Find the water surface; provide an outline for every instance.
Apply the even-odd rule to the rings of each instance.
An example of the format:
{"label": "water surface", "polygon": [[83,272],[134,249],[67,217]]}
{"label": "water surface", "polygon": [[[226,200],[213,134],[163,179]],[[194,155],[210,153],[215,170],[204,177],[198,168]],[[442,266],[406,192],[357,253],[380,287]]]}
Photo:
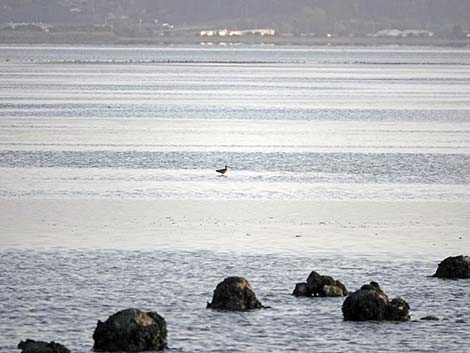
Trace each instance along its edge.
{"label": "water surface", "polygon": [[[368,351],[465,352],[469,344],[470,282],[429,279],[441,258],[470,250],[470,49],[384,47],[380,48],[170,47],[166,48],[7,46],[0,48],[0,308],[0,351],[10,352],[25,338],[62,341],[75,352],[90,352],[96,321],[128,306],[157,311],[168,320],[170,350],[182,352],[361,352]],[[413,319],[432,314],[443,319],[437,322],[379,323],[343,323],[340,299],[297,299],[290,295],[296,282],[304,280],[312,269],[335,276],[353,290],[374,279],[392,296],[402,295],[411,305]],[[248,277],[262,302],[272,309],[246,313],[220,313],[204,309],[217,283],[230,274]],[[214,170],[227,165],[233,168],[226,177],[218,177]]]}

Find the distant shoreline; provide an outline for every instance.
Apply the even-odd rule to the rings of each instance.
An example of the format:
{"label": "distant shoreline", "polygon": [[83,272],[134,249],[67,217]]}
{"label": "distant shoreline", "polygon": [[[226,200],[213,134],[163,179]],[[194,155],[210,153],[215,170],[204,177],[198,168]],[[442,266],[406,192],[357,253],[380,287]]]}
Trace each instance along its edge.
{"label": "distant shoreline", "polygon": [[147,45],[151,46],[160,45],[185,45],[228,46],[245,45],[302,46],[385,46],[389,45],[408,46],[462,47],[470,47],[470,38],[464,39],[426,38],[388,38],[366,37],[333,37],[329,38],[321,37],[278,36],[266,37],[253,36],[241,37],[209,37],[187,36],[145,37],[119,37],[110,32],[55,32],[51,33],[28,31],[0,31],[0,44],[8,44],[15,45],[23,44],[88,45]]}

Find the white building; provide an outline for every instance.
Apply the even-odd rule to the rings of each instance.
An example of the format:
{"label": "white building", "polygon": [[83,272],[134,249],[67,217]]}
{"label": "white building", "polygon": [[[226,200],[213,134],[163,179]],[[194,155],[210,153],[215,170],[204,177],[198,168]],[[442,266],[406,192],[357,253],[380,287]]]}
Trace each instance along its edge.
{"label": "white building", "polygon": [[271,36],[274,36],[277,32],[273,29],[260,29],[238,30],[234,30],[223,29],[219,30],[204,30],[200,31],[200,37],[211,37],[215,36],[224,37],[230,36],[239,37],[247,35]]}
{"label": "white building", "polygon": [[426,30],[408,30],[390,29],[387,29],[379,31],[372,35],[374,37],[380,37],[385,38],[383,37],[396,38],[419,37],[421,38],[426,37],[431,37],[435,34],[434,33]]}

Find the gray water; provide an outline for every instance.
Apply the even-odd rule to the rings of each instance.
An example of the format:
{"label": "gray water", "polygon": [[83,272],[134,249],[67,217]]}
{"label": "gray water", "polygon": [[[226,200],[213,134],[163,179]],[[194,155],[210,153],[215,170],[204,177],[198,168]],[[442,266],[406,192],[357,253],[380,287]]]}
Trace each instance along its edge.
{"label": "gray water", "polygon": [[79,46],[69,47],[63,46],[57,47],[44,45],[42,46],[1,46],[2,61],[28,62],[32,61],[41,62],[155,62],[234,62],[285,63],[292,62],[301,63],[305,62],[314,63],[358,63],[407,64],[470,64],[470,51],[466,48],[402,47],[398,46],[370,47],[319,47],[283,46],[279,47],[267,45],[263,46],[235,46],[231,47],[221,46],[217,47],[191,46],[139,47],[107,47]]}
{"label": "gray water", "polygon": [[[92,348],[91,335],[98,319],[104,320],[107,316],[124,307],[137,307],[157,311],[165,317],[168,323],[170,350],[180,352],[345,352],[385,351],[394,352],[465,352],[468,346],[468,318],[470,314],[468,286],[456,281],[447,281],[425,277],[433,272],[433,264],[416,261],[370,261],[362,259],[259,256],[246,256],[206,252],[186,253],[98,251],[60,251],[31,252],[4,251],[0,261],[1,266],[12,270],[3,273],[1,280],[3,309],[0,324],[2,335],[2,351],[12,351],[19,337],[63,338],[75,351],[86,352]],[[446,321],[415,321],[404,323],[361,323],[343,322],[341,311],[342,298],[313,299],[292,297],[291,293],[296,282],[305,280],[308,274],[305,268],[315,268],[322,272],[334,274],[351,288],[356,288],[366,281],[377,280],[391,296],[400,295],[408,300],[416,318],[431,314],[438,316]],[[273,308],[245,313],[223,313],[205,309],[206,302],[211,301],[212,289],[226,274],[233,273],[249,276],[262,303]],[[460,319],[466,319],[467,323],[455,323]]]}
{"label": "gray water", "polygon": [[[369,199],[468,200],[470,129],[470,55],[469,49],[395,48],[217,48],[97,48],[3,47],[0,56],[0,195],[4,197],[113,198],[117,195],[134,198],[229,199]],[[234,177],[218,180],[212,171],[227,164],[232,168]],[[339,184],[347,190],[347,198],[339,188],[325,196],[322,189]],[[377,198],[357,183],[384,190]],[[97,188],[83,188],[90,180],[106,186],[106,193]]]}
{"label": "gray water", "polygon": [[[218,200],[236,200],[245,202],[298,201],[359,202],[364,214],[368,204],[419,202],[423,227],[394,219],[388,232],[426,234],[459,251],[468,251],[469,219],[434,220],[425,202],[462,205],[462,216],[470,199],[470,49],[425,48],[287,48],[263,47],[217,48],[183,47],[161,48],[132,48],[0,47],[0,201],[5,209],[10,239],[15,237],[10,226],[22,214],[8,214],[10,202],[41,200],[56,202],[95,200],[106,202],[137,200],[188,200],[213,202],[216,209]],[[355,352],[376,351],[465,352],[470,343],[470,282],[429,279],[438,263],[437,252],[421,252],[417,260],[400,253],[400,244],[394,244],[387,259],[368,252],[345,256],[340,243],[331,245],[328,256],[315,250],[314,235],[307,251],[299,246],[298,253],[278,248],[275,256],[268,239],[265,251],[233,251],[193,250],[153,246],[148,251],[97,247],[90,240],[78,246],[64,246],[59,237],[71,236],[71,225],[58,219],[17,236],[21,242],[0,247],[0,352],[12,352],[21,339],[30,338],[62,341],[75,352],[89,352],[92,346],[91,337],[96,321],[128,306],[157,311],[169,322],[169,349],[184,352]],[[296,282],[304,280],[311,270],[327,273],[343,281],[352,290],[375,279],[391,297],[400,295],[411,304],[413,320],[432,313],[444,320],[436,322],[380,323],[343,323],[341,313],[342,299],[297,299],[290,294]],[[217,283],[230,274],[248,277],[261,301],[272,309],[246,313],[220,313],[204,309]],[[127,237],[141,238],[141,223],[120,223],[117,216],[115,228],[134,229]],[[191,237],[193,223],[176,226],[178,237]],[[218,177],[213,170],[227,164],[232,168],[227,177]],[[369,232],[377,230],[365,222],[353,227]],[[83,223],[81,228],[104,236],[103,231]],[[353,233],[341,233],[354,247]],[[346,221],[331,231],[344,232]],[[261,219],[254,229],[266,227],[267,221]],[[201,225],[215,221],[201,218]]]}

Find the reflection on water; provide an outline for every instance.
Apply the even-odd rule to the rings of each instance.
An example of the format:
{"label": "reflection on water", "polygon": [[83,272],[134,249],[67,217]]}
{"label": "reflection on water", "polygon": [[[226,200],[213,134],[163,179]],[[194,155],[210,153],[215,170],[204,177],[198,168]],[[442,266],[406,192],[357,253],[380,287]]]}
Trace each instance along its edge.
{"label": "reflection on water", "polygon": [[[91,197],[174,198],[317,199],[321,198],[340,199],[411,199],[468,200],[470,133],[470,52],[466,49],[444,51],[427,48],[271,48],[207,49],[195,47],[179,48],[31,48],[5,47],[0,54],[0,195],[4,197]],[[222,191],[208,173],[227,164],[233,165],[235,172]],[[108,187],[108,169],[127,170],[113,173],[122,176],[113,190],[99,191]],[[129,182],[143,179],[144,170],[153,170],[152,185],[132,187]],[[155,60],[187,60],[191,62],[142,64],[134,63],[151,58]],[[423,186],[418,192],[403,190],[416,183]],[[45,186],[43,175],[51,175],[50,184]],[[126,64],[115,64],[112,60],[132,60]],[[31,57],[34,62],[23,63],[21,57]],[[75,185],[69,184],[71,174],[77,179]],[[89,64],[84,61],[102,61],[102,64]],[[30,177],[15,178],[19,172]],[[96,182],[90,189],[89,178]],[[231,192],[245,189],[253,192]]]}
{"label": "reflection on water", "polygon": [[[10,198],[38,197],[81,198],[195,199],[286,199],[309,200],[313,199],[426,200],[468,200],[470,195],[468,185],[470,181],[470,156],[466,154],[413,154],[313,153],[169,152],[63,151],[0,151],[0,167],[4,169],[0,174],[4,180],[0,189],[0,196]],[[228,163],[234,168],[224,177],[217,176],[213,169]]]}

